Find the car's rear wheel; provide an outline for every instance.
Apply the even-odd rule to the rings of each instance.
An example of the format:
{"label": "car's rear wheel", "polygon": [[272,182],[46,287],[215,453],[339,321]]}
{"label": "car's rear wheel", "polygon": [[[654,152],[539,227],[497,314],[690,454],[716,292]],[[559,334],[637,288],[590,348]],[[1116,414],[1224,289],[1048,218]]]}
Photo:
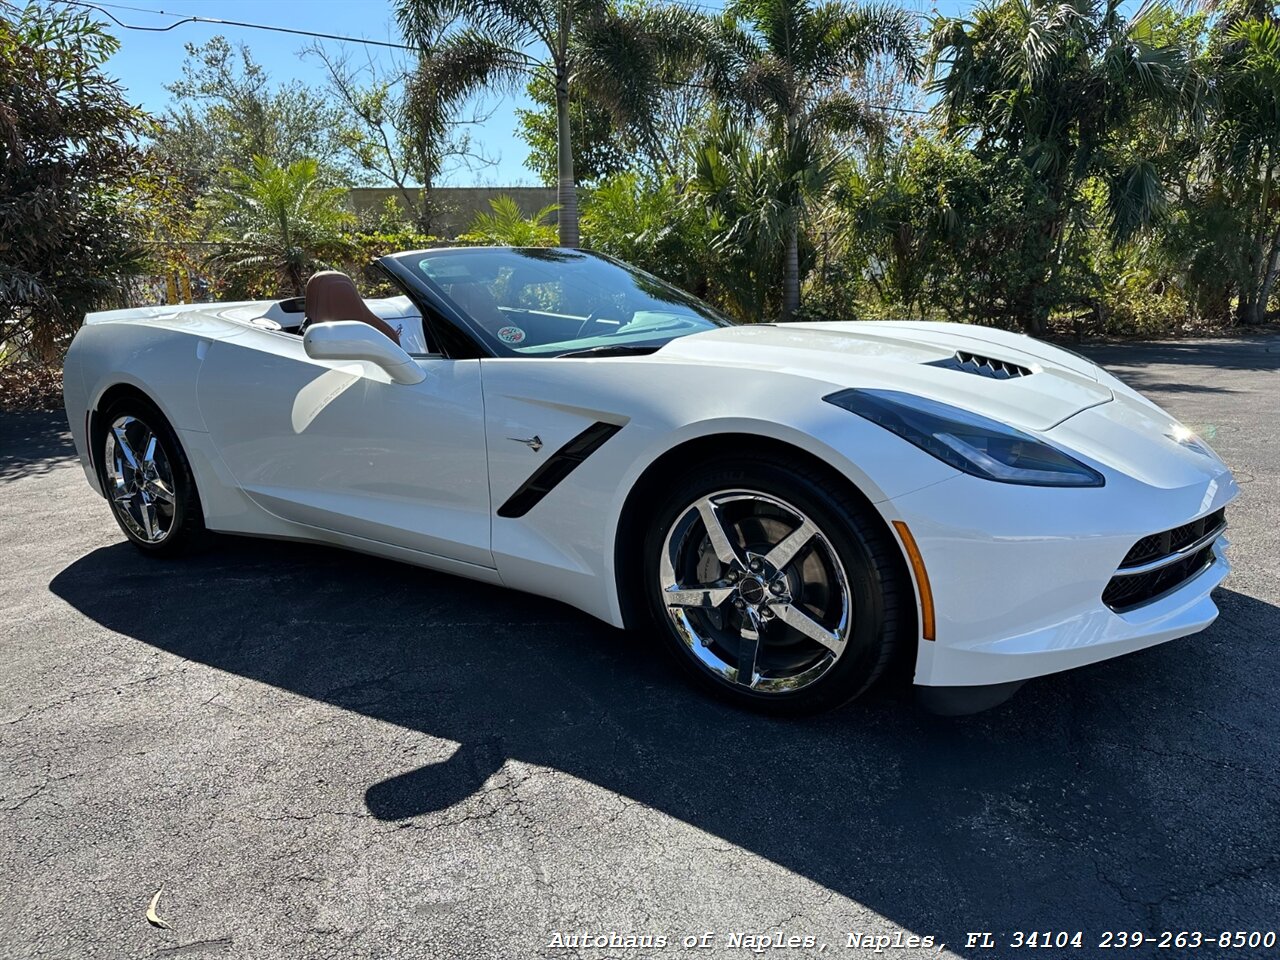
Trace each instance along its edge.
{"label": "car's rear wheel", "polygon": [[888,665],[900,631],[902,586],[895,546],[871,508],[840,486],[802,475],[779,461],[761,458],[699,467],[658,506],[644,544],[645,584],[650,610],[677,659],[705,688],[741,704],[777,713],[806,713],[834,707],[860,695]]}
{"label": "car's rear wheel", "polygon": [[147,554],[172,555],[191,547],[203,530],[202,512],[190,466],[172,427],[154,405],[139,397],[125,397],[111,404],[101,416],[102,431],[99,461],[103,488],[118,525],[132,543]]}

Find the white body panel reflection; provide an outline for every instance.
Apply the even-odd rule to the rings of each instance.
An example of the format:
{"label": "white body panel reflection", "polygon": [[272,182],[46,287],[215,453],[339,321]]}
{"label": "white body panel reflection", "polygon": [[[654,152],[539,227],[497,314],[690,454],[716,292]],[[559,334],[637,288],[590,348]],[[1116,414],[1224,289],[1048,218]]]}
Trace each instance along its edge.
{"label": "white body panel reflection", "polygon": [[[479,362],[419,358],[426,379],[415,385],[395,384],[372,363],[314,361],[305,356],[300,341],[276,333],[256,333],[213,344],[201,368],[197,394],[212,440],[241,489],[261,507],[282,519],[492,568],[486,459]],[[261,337],[273,340],[268,350],[255,341]]]}

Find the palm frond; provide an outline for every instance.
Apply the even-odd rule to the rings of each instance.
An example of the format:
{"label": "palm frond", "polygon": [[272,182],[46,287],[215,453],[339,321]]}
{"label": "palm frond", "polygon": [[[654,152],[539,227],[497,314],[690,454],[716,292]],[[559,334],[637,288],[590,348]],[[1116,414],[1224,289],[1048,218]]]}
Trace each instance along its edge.
{"label": "palm frond", "polygon": [[431,50],[452,27],[469,28],[483,35],[515,41],[511,49],[522,49],[535,39],[545,39],[553,29],[554,5],[543,0],[398,0],[395,9],[397,23],[406,40],[424,50]]}
{"label": "palm frond", "polygon": [[321,263],[352,250],[352,244],[345,234],[353,219],[344,207],[346,190],[324,181],[316,162],[307,158],[283,167],[263,157],[256,157],[250,170],[228,172],[228,187],[207,200],[216,239],[222,241],[224,248],[210,257],[210,265],[249,280],[253,286],[296,290],[307,273]]}
{"label": "palm frond", "polygon": [[1129,240],[1139,229],[1151,223],[1165,208],[1165,197],[1163,184],[1156,167],[1150,161],[1142,160],[1116,171],[1108,180],[1108,210],[1112,223],[1113,238],[1116,244]]}
{"label": "palm frond", "polygon": [[844,9],[844,20],[832,26],[838,40],[835,48],[846,72],[859,70],[876,57],[887,57],[902,69],[908,80],[914,81],[920,77],[922,68],[917,45],[918,33],[914,17],[908,10],[886,3],[870,3]]}
{"label": "palm frond", "polygon": [[450,35],[431,52],[429,72],[420,75],[418,91],[442,98],[445,102],[455,102],[484,87],[494,86],[511,91],[519,89],[533,64],[520,50],[509,45],[511,36],[496,37],[474,28],[466,28]]}
{"label": "palm frond", "polygon": [[558,205],[549,205],[539,210],[531,217],[526,218],[515,199],[507,195],[501,195],[490,200],[491,213],[478,213],[467,231],[457,239],[463,243],[521,247],[550,246],[555,244],[557,237],[556,226],[549,222],[559,209]]}

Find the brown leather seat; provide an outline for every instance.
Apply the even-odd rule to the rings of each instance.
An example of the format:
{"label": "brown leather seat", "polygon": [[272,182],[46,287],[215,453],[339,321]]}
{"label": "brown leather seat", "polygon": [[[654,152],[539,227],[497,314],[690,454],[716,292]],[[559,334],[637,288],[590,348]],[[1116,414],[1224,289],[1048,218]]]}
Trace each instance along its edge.
{"label": "brown leather seat", "polygon": [[378,330],[398,345],[400,344],[400,330],[390,325],[371,311],[360,296],[355,284],[346,274],[336,271],[322,271],[312,275],[307,283],[305,295],[306,325],[335,321],[357,321],[366,323]]}

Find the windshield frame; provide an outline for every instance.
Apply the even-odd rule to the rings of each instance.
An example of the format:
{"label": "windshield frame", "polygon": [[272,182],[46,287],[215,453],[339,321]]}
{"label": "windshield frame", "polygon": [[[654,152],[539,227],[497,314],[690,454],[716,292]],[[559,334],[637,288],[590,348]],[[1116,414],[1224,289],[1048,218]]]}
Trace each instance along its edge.
{"label": "windshield frame", "polygon": [[[714,326],[735,326],[738,322],[699,298],[652,274],[602,253],[577,248],[541,247],[492,247],[444,247],[395,253],[377,259],[375,263],[389,276],[418,304],[424,315],[424,324],[429,311],[438,315],[451,330],[441,332],[440,340],[446,356],[454,358],[483,357],[521,359],[557,359],[576,352],[577,347],[569,346],[562,351],[533,354],[519,352],[487,330],[449,297],[439,285],[417,267],[423,259],[461,255],[487,250],[497,252],[560,252],[591,257],[609,264],[635,277],[669,291],[677,301],[685,300]],[[627,341],[627,346],[652,346],[655,351],[671,341],[691,334]],[[458,343],[459,337],[465,337],[469,344]]]}

